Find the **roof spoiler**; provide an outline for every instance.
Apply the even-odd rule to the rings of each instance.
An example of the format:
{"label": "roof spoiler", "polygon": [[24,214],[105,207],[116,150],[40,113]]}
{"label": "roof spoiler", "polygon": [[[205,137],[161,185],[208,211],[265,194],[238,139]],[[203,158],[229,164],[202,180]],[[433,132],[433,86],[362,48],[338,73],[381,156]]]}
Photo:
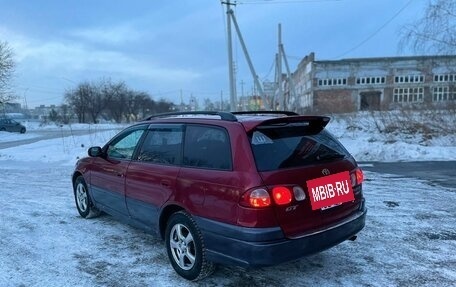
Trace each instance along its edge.
{"label": "roof spoiler", "polygon": [[290,116],[284,117],[270,119],[266,120],[251,128],[251,130],[255,129],[266,129],[275,128],[288,129],[292,131],[304,130],[309,133],[314,134],[318,133],[325,128],[325,126],[330,122],[330,117],[324,116]]}
{"label": "roof spoiler", "polygon": [[296,113],[291,111],[278,111],[274,110],[272,111],[244,111],[232,112],[232,114],[237,115],[278,115],[291,116],[295,116],[300,115]]}

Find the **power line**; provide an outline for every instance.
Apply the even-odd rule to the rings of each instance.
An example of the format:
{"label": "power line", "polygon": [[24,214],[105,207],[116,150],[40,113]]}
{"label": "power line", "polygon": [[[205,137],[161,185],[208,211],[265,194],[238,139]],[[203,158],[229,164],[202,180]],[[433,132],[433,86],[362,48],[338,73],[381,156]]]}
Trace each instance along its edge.
{"label": "power line", "polygon": [[410,0],[401,8],[389,19],[382,25],[370,35],[362,41],[350,49],[338,56],[336,59],[341,58],[346,55],[357,49],[363,45],[367,42],[377,34],[405,10],[413,1],[414,0]]}
{"label": "power line", "polygon": [[332,2],[339,2],[344,0],[262,0],[264,1],[254,0],[250,1],[244,0],[245,1],[240,1],[236,3],[239,4],[248,4],[246,5],[255,4],[261,4],[259,5],[266,4],[290,4],[309,3],[313,3]]}
{"label": "power line", "polygon": [[45,98],[41,98],[27,97],[27,100],[28,104],[32,104],[41,103],[44,101],[50,101],[59,100],[63,101],[63,96],[59,97]]}
{"label": "power line", "polygon": [[57,94],[62,94],[66,91],[64,90],[61,91],[57,90],[53,90],[46,88],[44,88],[36,86],[14,86],[17,88],[21,90],[33,91],[42,93]]}
{"label": "power line", "polygon": [[262,81],[264,81],[269,77],[272,72],[273,69],[275,65],[275,59],[274,59],[271,64],[270,68],[267,74],[262,79]]}

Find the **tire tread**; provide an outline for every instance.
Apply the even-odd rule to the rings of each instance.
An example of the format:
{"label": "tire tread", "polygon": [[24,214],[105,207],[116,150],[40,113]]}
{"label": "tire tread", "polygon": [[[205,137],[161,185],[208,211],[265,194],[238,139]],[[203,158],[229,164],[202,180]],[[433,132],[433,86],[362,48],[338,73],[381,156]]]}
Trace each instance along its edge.
{"label": "tire tread", "polygon": [[207,260],[206,258],[204,241],[201,233],[195,221],[192,216],[188,213],[182,210],[173,214],[171,217],[178,215],[181,215],[186,217],[190,222],[193,226],[193,228],[196,232],[196,234],[194,234],[198,239],[201,244],[201,269],[197,277],[193,279],[189,280],[195,282],[203,279],[211,275],[215,270],[215,264]]}

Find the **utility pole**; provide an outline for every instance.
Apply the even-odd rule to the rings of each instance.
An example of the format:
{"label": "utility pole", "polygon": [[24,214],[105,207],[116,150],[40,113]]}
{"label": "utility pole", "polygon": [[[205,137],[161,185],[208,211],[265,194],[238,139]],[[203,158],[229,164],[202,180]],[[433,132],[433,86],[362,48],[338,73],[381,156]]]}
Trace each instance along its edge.
{"label": "utility pole", "polygon": [[227,41],[228,55],[229,73],[229,77],[230,99],[230,109],[233,111],[237,111],[236,87],[234,75],[233,55],[232,46],[232,42],[231,19],[231,14],[233,14],[231,7],[236,5],[235,3],[231,3],[230,0],[225,1],[221,1],[222,5],[226,5],[227,10],[226,15],[227,13]]}
{"label": "utility pole", "polygon": [[268,110],[271,109],[269,102],[265,95],[261,84],[255,70],[246,47],[245,43],[243,38],[235,16],[234,15],[234,11],[230,8],[236,4],[229,1],[231,0],[224,1],[222,0],[221,3],[227,6],[227,20],[228,42],[229,73],[230,79],[230,104],[232,110],[238,110],[236,95],[236,87],[234,70],[232,56],[232,44],[231,27],[231,23],[233,23],[240,43],[244,53],[245,58],[249,67],[252,77],[253,77],[255,86],[259,93],[262,99],[263,103]]}
{"label": "utility pole", "polygon": [[244,85],[245,83],[242,79],[240,84],[241,86],[241,97],[244,97]]}
{"label": "utility pole", "polygon": [[183,96],[182,89],[180,89],[180,111],[184,111],[184,107]]}
{"label": "utility pole", "polygon": [[[278,29],[278,52],[276,55],[276,85],[277,83],[276,91],[279,104],[281,110],[287,110],[291,109],[296,110],[298,107],[298,101],[295,90],[295,87],[291,72],[286,55],[283,43],[282,42],[282,36],[281,25],[279,22]],[[285,95],[285,91],[283,90],[282,65],[285,64],[287,74],[288,84],[288,99]]]}
{"label": "utility pole", "polygon": [[242,80],[240,81],[241,91],[241,100],[239,106],[239,107],[241,111],[245,111],[245,106],[244,89],[244,84],[245,84],[244,80]]}
{"label": "utility pole", "polygon": [[[278,96],[279,105],[281,110],[286,110],[285,106],[285,102],[283,89],[282,82],[282,51],[281,47],[282,43],[281,26],[280,22],[279,24],[278,29],[278,49],[277,66],[277,70],[278,90],[279,98]],[[277,107],[273,106],[273,110]]]}
{"label": "utility pole", "polygon": [[[293,80],[291,72],[285,52],[283,45],[281,45],[281,50],[283,57],[285,66],[287,71],[288,85],[289,93],[289,97],[288,101],[284,101],[285,105],[287,106],[283,107],[288,110],[289,109],[296,110],[298,107],[298,101],[295,89],[294,80]],[[290,105],[291,99],[292,101],[292,105]]]}
{"label": "utility pole", "polygon": [[240,43],[242,48],[252,76],[254,80],[254,83],[265,105],[267,105],[267,100],[257,74],[255,70],[247,49],[236,19],[232,10],[231,11],[230,16],[232,17],[233,23],[235,27],[238,37]]}
{"label": "utility pole", "polygon": [[30,88],[26,88],[24,92],[24,96],[25,106],[25,110],[27,110],[28,112],[28,107],[26,94],[29,89]]}
{"label": "utility pole", "polygon": [[221,90],[220,97],[220,111],[224,111],[223,100],[223,90]]}

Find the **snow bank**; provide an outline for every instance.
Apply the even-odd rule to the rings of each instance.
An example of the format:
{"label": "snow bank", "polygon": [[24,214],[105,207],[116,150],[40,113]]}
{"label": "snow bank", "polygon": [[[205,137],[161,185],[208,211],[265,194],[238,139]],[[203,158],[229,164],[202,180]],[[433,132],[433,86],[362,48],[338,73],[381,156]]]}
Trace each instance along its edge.
{"label": "snow bank", "polygon": [[[420,134],[409,135],[389,133],[391,134],[380,133],[376,127],[373,119],[363,114],[343,116],[334,116],[326,128],[335,135],[358,161],[377,161],[386,162],[399,161],[456,160],[456,135],[435,136],[430,139]],[[63,130],[78,131],[85,130],[88,134],[81,136],[75,136],[63,137],[40,141],[35,143],[0,150],[0,159],[27,161],[62,162],[73,165],[77,159],[87,154],[88,147],[97,145],[101,146],[126,125],[105,124],[95,125],[83,124],[58,126],[54,125],[41,126],[36,123],[31,123],[28,127],[32,132],[23,134],[0,132],[0,142],[15,141],[36,137],[41,131],[58,131]]]}

